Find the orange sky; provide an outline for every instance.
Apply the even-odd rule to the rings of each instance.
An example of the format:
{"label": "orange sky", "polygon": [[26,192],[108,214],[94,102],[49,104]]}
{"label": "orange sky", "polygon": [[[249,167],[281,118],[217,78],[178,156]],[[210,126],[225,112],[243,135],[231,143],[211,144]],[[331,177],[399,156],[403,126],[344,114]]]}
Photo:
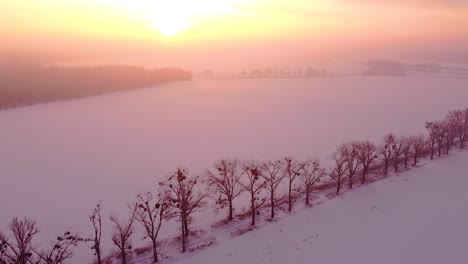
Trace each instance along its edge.
{"label": "orange sky", "polygon": [[464,43],[468,43],[468,2],[463,0],[395,0],[387,2],[370,0],[175,0],[168,1],[154,0],[0,0],[0,33],[2,37],[0,47],[4,53],[21,51],[66,54],[76,57],[85,57],[135,54],[151,54],[165,60],[182,56],[188,60],[198,60],[209,53],[228,58],[238,58],[240,54],[264,56],[281,53],[290,56],[312,55],[333,53],[392,52],[462,53],[467,52]]}

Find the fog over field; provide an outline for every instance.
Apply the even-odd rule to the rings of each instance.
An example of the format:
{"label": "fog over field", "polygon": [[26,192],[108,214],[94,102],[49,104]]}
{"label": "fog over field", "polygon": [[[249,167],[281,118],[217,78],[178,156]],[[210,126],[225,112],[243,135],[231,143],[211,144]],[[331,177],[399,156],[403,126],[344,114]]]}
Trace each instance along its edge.
{"label": "fog over field", "polygon": [[[47,242],[68,227],[83,234],[92,231],[87,217],[98,201],[103,200],[106,220],[109,212],[118,212],[121,216],[128,215],[126,205],[133,201],[137,193],[155,188],[158,180],[173,172],[179,166],[187,167],[192,174],[201,174],[219,158],[260,159],[272,159],[290,155],[299,159],[317,157],[327,164],[327,158],[339,144],[350,140],[367,139],[380,142],[384,134],[391,132],[401,136],[425,132],[424,121],[443,118],[449,110],[466,107],[468,102],[467,80],[423,77],[342,77],[344,78],[292,79],[198,80],[191,82],[178,82],[161,86],[82,99],[0,111],[0,163],[3,179],[0,192],[0,228],[4,230],[13,216],[28,216],[37,220],[41,228],[40,238]],[[194,225],[210,224],[214,219],[199,219]],[[88,252],[76,252],[77,257],[87,256]],[[216,219],[224,217],[224,212],[220,212]],[[105,252],[111,247],[106,241]]]}
{"label": "fog over field", "polygon": [[0,219],[0,264],[66,264],[239,263],[246,264],[277,263],[403,263],[414,264],[467,263],[468,220],[461,191],[467,182],[468,99],[468,0],[90,0],[0,0]]}

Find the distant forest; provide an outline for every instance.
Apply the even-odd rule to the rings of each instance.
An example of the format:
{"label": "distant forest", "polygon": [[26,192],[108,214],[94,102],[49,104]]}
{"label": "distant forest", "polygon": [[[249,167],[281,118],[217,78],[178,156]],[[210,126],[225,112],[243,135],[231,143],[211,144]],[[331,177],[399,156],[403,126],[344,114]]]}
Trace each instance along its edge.
{"label": "distant forest", "polygon": [[78,67],[42,66],[18,64],[7,64],[5,65],[0,65],[0,109],[4,109],[29,105],[39,103],[79,98],[117,91],[136,89],[174,81],[191,80],[192,78],[191,72],[176,68],[147,69],[142,67],[122,65],[113,65]]}

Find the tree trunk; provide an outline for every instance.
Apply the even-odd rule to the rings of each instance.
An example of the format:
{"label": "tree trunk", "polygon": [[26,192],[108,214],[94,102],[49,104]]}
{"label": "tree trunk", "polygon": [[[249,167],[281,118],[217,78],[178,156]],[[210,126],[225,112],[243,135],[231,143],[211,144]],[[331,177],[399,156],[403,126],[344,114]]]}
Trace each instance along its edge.
{"label": "tree trunk", "polygon": [[25,254],[21,254],[21,255],[18,259],[18,263],[21,264],[27,264],[27,256],[26,258]]}
{"label": "tree trunk", "polygon": [[352,177],[351,175],[348,176],[349,180],[349,187],[351,190],[353,186]]}
{"label": "tree trunk", "polygon": [[414,158],[413,166],[416,166],[417,164],[418,154],[419,153],[415,151]]}
{"label": "tree trunk", "polygon": [[307,185],[306,190],[306,203],[304,204],[309,205],[309,188]]}
{"label": "tree trunk", "polygon": [[292,183],[290,182],[288,193],[288,211],[291,212],[292,210],[292,185],[291,187]]}
{"label": "tree trunk", "polygon": [[337,183],[337,188],[336,193],[338,196],[341,186],[341,181],[340,179]]}
{"label": "tree trunk", "polygon": [[367,170],[368,170],[366,166],[364,166],[363,170],[362,179],[361,183],[364,184],[366,180]]}
{"label": "tree trunk", "polygon": [[97,262],[98,264],[102,264],[102,262],[101,251],[99,247],[96,247]]}
{"label": "tree trunk", "polygon": [[184,224],[185,226],[183,219],[181,221],[182,238],[182,252],[186,252],[186,239],[185,228]]}
{"label": "tree trunk", "polygon": [[406,170],[408,167],[408,161],[409,157],[407,156],[405,156],[405,162],[404,160],[405,168]]}
{"label": "tree trunk", "polygon": [[254,226],[255,224],[255,205],[254,194],[250,194],[252,195],[251,198],[251,225]]}
{"label": "tree trunk", "polygon": [[432,146],[431,149],[431,160],[433,160],[434,156],[435,149],[433,144]]}
{"label": "tree trunk", "polygon": [[272,192],[271,197],[271,219],[273,219],[275,215],[274,208],[275,210],[275,207],[274,196]]}
{"label": "tree trunk", "polygon": [[389,163],[390,162],[386,161],[384,163],[384,175],[387,175],[388,173],[388,169]]}
{"label": "tree trunk", "polygon": [[189,233],[188,220],[186,215],[184,218],[184,220],[185,236],[188,237],[189,235]]}
{"label": "tree trunk", "polygon": [[438,156],[441,157],[441,153],[442,147],[440,143],[438,146]]}
{"label": "tree trunk", "polygon": [[156,263],[158,262],[158,258],[157,247],[156,240],[154,240],[152,241],[153,251],[153,262]]}
{"label": "tree trunk", "polygon": [[233,220],[233,206],[232,199],[229,199],[229,215],[228,220]]}
{"label": "tree trunk", "polygon": [[125,247],[123,247],[123,249],[121,251],[122,264],[127,264],[126,256]]}

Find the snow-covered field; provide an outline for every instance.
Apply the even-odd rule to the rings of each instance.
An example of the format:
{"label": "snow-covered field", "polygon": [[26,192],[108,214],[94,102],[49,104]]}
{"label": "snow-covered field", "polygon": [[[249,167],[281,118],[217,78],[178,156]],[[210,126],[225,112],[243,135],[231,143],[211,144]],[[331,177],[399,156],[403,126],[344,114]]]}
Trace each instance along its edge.
{"label": "snow-covered field", "polygon": [[359,188],[309,209],[303,210],[262,228],[229,240],[200,252],[176,263],[184,264],[195,263],[276,263],[280,264],[289,263],[304,264],[308,263],[333,264],[337,263],[384,264],[406,263],[415,264],[468,263],[468,211],[467,207],[468,195],[466,191],[468,165],[468,152],[464,151],[426,164],[420,167]]}
{"label": "snow-covered field", "polygon": [[[187,166],[193,174],[201,173],[218,159],[227,157],[269,159],[290,155],[300,159],[311,157],[325,158],[343,141],[358,139],[380,140],[385,133],[391,132],[402,135],[424,132],[425,120],[441,119],[450,109],[467,107],[468,81],[461,79],[371,77],[349,77],[347,78],[276,80],[224,80],[183,82],[135,91],[110,94],[96,97],[9,110],[0,112],[0,229],[5,230],[6,224],[13,216],[27,216],[37,220],[41,228],[41,239],[47,241],[70,227],[84,235],[88,234],[91,228],[87,217],[97,202],[102,199],[106,217],[112,211],[126,216],[126,205],[134,200],[136,193],[156,187],[157,180],[169,174],[178,166]],[[203,226],[225,216],[223,212],[197,220],[194,225]],[[90,252],[78,252],[77,257],[82,260],[87,258]],[[107,243],[103,249],[108,252],[111,246]],[[111,237],[108,229],[104,236]]]}

